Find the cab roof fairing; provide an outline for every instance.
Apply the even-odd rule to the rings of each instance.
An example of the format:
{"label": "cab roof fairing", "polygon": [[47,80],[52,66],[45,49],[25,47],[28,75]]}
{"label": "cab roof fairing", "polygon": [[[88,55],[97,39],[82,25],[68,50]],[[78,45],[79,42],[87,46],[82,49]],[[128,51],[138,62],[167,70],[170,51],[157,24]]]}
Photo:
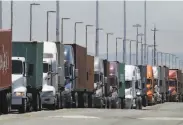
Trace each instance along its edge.
{"label": "cab roof fairing", "polygon": [[94,57],[94,72],[100,72],[104,73],[104,69],[103,60],[98,57]]}
{"label": "cab roof fairing", "polygon": [[73,49],[71,45],[64,45],[64,61],[74,65],[74,53]]}
{"label": "cab roof fairing", "polygon": [[125,65],[125,81],[132,81],[134,77],[135,80],[136,78],[136,76],[135,73],[136,75],[135,70],[135,66],[133,65]]}
{"label": "cab roof fairing", "polygon": [[159,70],[160,67],[158,66],[153,66],[153,71],[154,79],[160,79],[159,76],[160,75]]}
{"label": "cab roof fairing", "polygon": [[12,57],[12,60],[19,60],[24,62],[25,61],[25,57]]}
{"label": "cab roof fairing", "polygon": [[118,77],[118,70],[119,66],[118,68],[118,63],[113,61],[114,62],[109,62],[109,66],[110,64],[109,69],[109,74],[110,76],[114,76]]}

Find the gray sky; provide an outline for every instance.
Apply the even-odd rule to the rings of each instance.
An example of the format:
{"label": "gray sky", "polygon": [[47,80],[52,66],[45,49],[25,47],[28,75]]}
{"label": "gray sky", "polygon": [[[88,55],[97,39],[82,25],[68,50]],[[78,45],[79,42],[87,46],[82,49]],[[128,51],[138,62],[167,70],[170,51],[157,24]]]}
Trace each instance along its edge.
{"label": "gray sky", "polygon": [[[151,30],[153,27],[154,22],[159,30],[157,33],[157,39],[158,49],[165,52],[176,53],[182,53],[183,41],[183,17],[181,16],[183,11],[183,2],[167,2],[147,1],[147,43],[149,44],[153,43],[153,33]],[[88,2],[86,1],[74,2],[68,1],[68,2],[60,1],[60,11],[61,17],[68,17],[72,19],[64,22],[64,43],[73,43],[74,33],[74,21],[82,21],[85,23],[77,25],[77,43],[85,47],[85,29],[84,25],[89,24],[95,24],[95,1]],[[113,32],[114,36],[110,36],[109,43],[109,53],[115,53],[115,37],[123,37],[123,1],[105,1],[107,2],[101,1],[99,7],[99,26],[105,30],[100,32],[100,51],[99,49],[100,54],[104,54],[106,51],[106,36],[105,32]],[[29,40],[29,4],[32,2],[20,2],[14,1],[14,17],[13,36],[13,40]],[[39,6],[34,6],[33,13],[33,40],[46,40],[46,10],[56,10],[56,1],[46,2],[40,1],[42,2],[36,2],[42,4]],[[126,2],[127,14],[127,38],[131,39],[135,39],[136,29],[131,26],[137,23],[144,25],[144,2],[137,1],[133,2],[131,1]],[[10,2],[4,1],[3,4],[3,28],[10,28]],[[89,28],[88,41],[88,52],[94,53],[95,33],[95,27]],[[56,14],[50,14],[49,40],[56,40],[55,30],[56,25],[55,20]],[[118,43],[118,49],[120,53],[122,50],[122,41]],[[140,28],[140,32],[143,32],[144,27]],[[129,51],[129,44],[127,44],[127,51]],[[135,45],[133,45],[133,51],[135,51]]]}

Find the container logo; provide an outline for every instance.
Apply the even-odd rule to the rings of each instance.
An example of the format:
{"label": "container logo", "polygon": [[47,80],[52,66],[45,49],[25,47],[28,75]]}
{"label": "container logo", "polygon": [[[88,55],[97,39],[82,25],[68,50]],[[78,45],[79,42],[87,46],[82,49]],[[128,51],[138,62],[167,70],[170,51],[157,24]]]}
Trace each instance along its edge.
{"label": "container logo", "polygon": [[8,53],[4,51],[4,45],[2,45],[2,52],[0,54],[0,70],[3,70],[3,73],[7,72],[7,71],[9,67],[9,58]]}

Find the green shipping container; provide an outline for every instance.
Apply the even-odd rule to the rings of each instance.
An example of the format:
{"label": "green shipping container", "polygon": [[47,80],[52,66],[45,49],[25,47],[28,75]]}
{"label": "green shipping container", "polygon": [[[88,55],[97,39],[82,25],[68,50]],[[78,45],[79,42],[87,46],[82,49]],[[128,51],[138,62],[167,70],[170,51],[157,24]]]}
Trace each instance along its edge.
{"label": "green shipping container", "polygon": [[43,42],[25,42],[13,41],[12,44],[12,56],[17,57],[25,57],[26,61],[29,65],[29,68],[33,69],[32,74],[30,77],[27,77],[27,85],[32,87],[33,88],[37,89],[41,89],[42,85],[43,69]]}
{"label": "green shipping container", "polygon": [[125,64],[123,63],[119,63],[119,69],[118,67],[119,71],[119,97],[120,97],[124,98],[125,96]]}

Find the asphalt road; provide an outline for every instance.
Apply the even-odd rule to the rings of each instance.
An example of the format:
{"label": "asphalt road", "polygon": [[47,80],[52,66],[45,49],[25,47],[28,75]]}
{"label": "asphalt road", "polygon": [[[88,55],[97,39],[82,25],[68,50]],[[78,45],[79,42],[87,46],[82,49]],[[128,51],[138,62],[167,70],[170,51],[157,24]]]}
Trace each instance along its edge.
{"label": "asphalt road", "polygon": [[135,110],[127,109],[123,110],[117,109],[65,109],[53,111],[46,111],[34,112],[23,114],[18,114],[14,113],[6,115],[1,115],[0,118],[0,125],[95,125],[148,125],[183,125],[183,103],[166,103],[162,104],[158,104],[154,106],[150,106],[148,107],[142,109],[144,110]]}

